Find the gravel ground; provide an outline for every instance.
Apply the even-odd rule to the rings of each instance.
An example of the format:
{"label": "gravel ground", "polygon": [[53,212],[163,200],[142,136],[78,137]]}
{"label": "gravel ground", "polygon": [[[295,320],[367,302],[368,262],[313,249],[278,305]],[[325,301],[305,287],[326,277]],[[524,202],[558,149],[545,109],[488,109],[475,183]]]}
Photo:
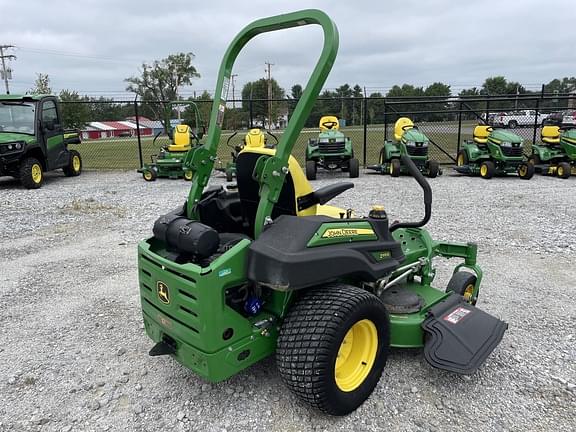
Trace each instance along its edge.
{"label": "gravel ground", "polygon": [[[77,178],[65,178],[60,174],[48,174],[44,188],[36,191],[25,190],[9,178],[0,179],[0,329],[0,431],[155,431],[159,430],[238,431],[397,431],[549,431],[574,430],[576,419],[576,310],[573,291],[576,278],[576,181],[539,177],[527,182],[514,178],[485,180],[447,175],[431,181],[435,197],[433,218],[428,227],[434,238],[478,242],[480,250],[479,261],[486,273],[478,306],[508,322],[510,326],[501,344],[478,372],[468,378],[430,368],[419,351],[393,350],[376,391],[360,409],[345,418],[331,418],[302,405],[283,385],[271,358],[216,386],[205,382],[167,357],[151,358],[146,355],[152,344],[145,334],[141,320],[137,279],[136,243],[150,234],[154,219],[183,202],[189,185],[183,181],[162,180],[148,184],[133,172],[87,172]],[[422,213],[421,194],[412,179],[364,175],[355,181],[357,187],[334,200],[334,204],[367,212],[372,204],[384,203],[392,219],[416,218]],[[452,263],[440,262],[437,286],[446,286]],[[320,187],[335,178],[326,175],[314,184]]]}

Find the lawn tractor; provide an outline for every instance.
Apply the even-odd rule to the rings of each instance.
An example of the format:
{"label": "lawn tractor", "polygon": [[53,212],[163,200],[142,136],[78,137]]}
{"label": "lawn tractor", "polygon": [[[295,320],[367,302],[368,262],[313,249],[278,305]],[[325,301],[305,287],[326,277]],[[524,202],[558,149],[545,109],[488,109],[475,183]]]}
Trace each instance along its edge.
{"label": "lawn tractor", "polygon": [[[183,178],[187,181],[192,180],[192,171],[183,167],[183,162],[186,155],[192,147],[193,141],[196,145],[200,145],[200,140],[203,135],[199,130],[201,122],[200,115],[197,105],[191,101],[175,101],[170,103],[168,113],[171,113],[175,106],[180,105],[189,105],[193,110],[195,114],[196,130],[193,131],[189,125],[183,124],[176,125],[169,133],[170,144],[162,147],[157,155],[151,155],[151,163],[145,165],[136,171],[142,174],[145,181],[154,181],[159,177],[176,179]],[[155,147],[157,139],[163,134],[160,132],[154,136],[153,145]],[[170,114],[166,119],[166,125],[170,125]]]}
{"label": "lawn tractor", "polygon": [[[281,378],[300,399],[331,415],[344,415],[354,410],[368,398],[379,381],[391,347],[422,349],[429,365],[466,375],[475,371],[499,343],[508,325],[475,307],[483,274],[476,262],[477,245],[434,241],[423,227],[431,217],[432,195],[430,186],[407,154],[400,158],[424,191],[425,216],[418,222],[390,222],[383,207],[375,205],[366,217],[355,217],[352,210],[327,205],[330,200],[355,186],[349,182],[331,184],[314,191],[291,152],[334,62],[338,46],[337,26],[320,10],[307,10],[254,21],[238,34],[226,52],[219,71],[215,95],[225,95],[234,62],[242,47],[258,34],[316,23],[325,31],[322,53],[276,149],[245,146],[236,159],[237,187],[233,189],[218,187],[206,188],[216,159],[226,101],[223,96],[214,99],[207,143],[188,152],[184,165],[194,173],[188,198],[182,206],[156,219],[152,237],[138,244],[139,285],[145,330],[154,343],[150,351],[151,356],[169,355],[208,381],[221,382],[274,353]],[[462,259],[444,290],[431,287],[435,274],[433,257]]]}
{"label": "lawn tractor", "polygon": [[232,140],[238,135],[238,131],[235,131],[227,140],[226,145],[232,149],[231,154],[231,161],[228,162],[225,167],[221,166],[215,169],[218,171],[225,173],[227,182],[232,182],[236,175],[236,161],[239,154],[245,146],[252,147],[258,147],[273,148],[278,142],[277,137],[269,131],[265,132],[274,139],[275,143],[270,145],[268,142],[267,137],[261,129],[257,128],[253,128],[247,132],[242,143],[231,144]]}
{"label": "lawn tractor", "polygon": [[351,140],[350,138],[345,136],[339,129],[339,121],[337,117],[333,116],[323,116],[319,123],[320,133],[317,139],[309,139],[306,151],[306,176],[308,180],[315,180],[318,167],[331,171],[339,169],[349,173],[350,178],[357,178],[359,175],[359,161],[355,158]]}
{"label": "lawn tractor", "polygon": [[374,165],[367,167],[383,174],[389,174],[393,177],[397,177],[401,174],[406,174],[410,172],[407,167],[401,163],[401,155],[407,155],[414,163],[421,173],[433,179],[442,173],[437,161],[429,159],[428,152],[430,141],[427,136],[416,127],[410,118],[402,117],[396,121],[394,129],[394,135],[395,141],[386,140],[380,152],[378,165]]}
{"label": "lawn tractor", "polygon": [[546,175],[555,175],[563,179],[569,178],[572,174],[576,174],[576,128],[572,127],[544,126],[541,132],[541,136],[542,144],[532,145],[532,154],[529,159],[529,163],[533,164],[536,172]]}
{"label": "lawn tractor", "polygon": [[483,125],[477,125],[473,132],[473,140],[465,140],[457,156],[457,165],[454,169],[461,174],[478,175],[485,179],[515,173],[521,178],[527,180],[532,178],[534,174],[534,166],[524,158],[524,152],[523,139],[510,131]]}
{"label": "lawn tractor", "polygon": [[42,95],[0,95],[0,176],[11,176],[17,178],[26,189],[38,189],[44,184],[44,173],[61,168],[65,176],[77,176],[81,174],[82,162],[79,152],[68,148],[70,144],[80,144],[80,137],[78,131],[64,130],[62,126],[61,110],[58,99],[54,96]]}

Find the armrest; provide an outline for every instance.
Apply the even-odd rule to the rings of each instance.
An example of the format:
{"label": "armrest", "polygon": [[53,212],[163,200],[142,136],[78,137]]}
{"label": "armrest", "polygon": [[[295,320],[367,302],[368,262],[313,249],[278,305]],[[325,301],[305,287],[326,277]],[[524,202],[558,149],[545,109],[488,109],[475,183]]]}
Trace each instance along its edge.
{"label": "armrest", "polygon": [[326,186],[318,190],[298,198],[297,200],[298,204],[298,210],[300,211],[317,204],[325,204],[335,197],[339,195],[343,192],[354,187],[354,183],[348,182],[338,183]]}

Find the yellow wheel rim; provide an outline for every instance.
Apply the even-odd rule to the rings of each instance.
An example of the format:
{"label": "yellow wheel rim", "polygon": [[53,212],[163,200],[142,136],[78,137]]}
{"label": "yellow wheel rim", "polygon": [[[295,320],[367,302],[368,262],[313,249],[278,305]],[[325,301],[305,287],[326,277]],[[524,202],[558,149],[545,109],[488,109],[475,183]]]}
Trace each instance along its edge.
{"label": "yellow wheel rim", "polygon": [[72,165],[75,172],[76,172],[80,171],[81,167],[81,162],[80,158],[76,155],[74,155],[72,161]]}
{"label": "yellow wheel rim", "polygon": [[561,177],[564,175],[564,170],[562,166],[558,166],[557,170],[557,174],[560,178]]}
{"label": "yellow wheel rim", "polygon": [[391,163],[389,167],[389,172],[391,175],[394,171],[394,165]]}
{"label": "yellow wheel rim", "polygon": [[184,178],[187,180],[192,180],[193,176],[193,173],[190,171],[188,171],[184,173]]}
{"label": "yellow wheel rim", "polygon": [[527,166],[523,165],[522,165],[519,170],[520,177],[521,176],[526,176],[527,172]]}
{"label": "yellow wheel rim", "polygon": [[464,158],[462,154],[460,154],[457,159],[457,165],[459,166],[463,166],[464,164]]}
{"label": "yellow wheel rim", "polygon": [[468,302],[471,302],[473,297],[474,291],[474,285],[472,284],[470,284],[466,286],[466,287],[463,294],[463,298]]}
{"label": "yellow wheel rim", "polygon": [[342,392],[351,392],[360,386],[364,381],[373,367],[376,357],[378,346],[378,335],[376,327],[372,321],[365,319],[355,323],[347,332],[340,346],[337,357],[335,367],[335,380],[338,387]]}
{"label": "yellow wheel rim", "polygon": [[482,165],[480,169],[480,173],[483,177],[487,175],[488,170],[486,165]]}
{"label": "yellow wheel rim", "polygon": [[33,164],[31,169],[31,173],[32,179],[34,183],[39,184],[41,182],[42,178],[42,169],[40,165],[38,164]]}
{"label": "yellow wheel rim", "polygon": [[150,180],[152,179],[152,175],[151,172],[147,171],[144,174],[144,179],[146,180]]}

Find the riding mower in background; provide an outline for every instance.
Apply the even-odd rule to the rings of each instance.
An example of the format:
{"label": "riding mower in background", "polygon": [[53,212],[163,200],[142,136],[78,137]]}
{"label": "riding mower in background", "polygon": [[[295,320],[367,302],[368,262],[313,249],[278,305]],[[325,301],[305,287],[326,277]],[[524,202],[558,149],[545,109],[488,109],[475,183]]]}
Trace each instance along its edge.
{"label": "riding mower in background", "polygon": [[320,133],[317,139],[309,139],[306,151],[306,176],[308,180],[315,180],[318,166],[329,171],[340,169],[344,172],[348,172],[350,178],[357,178],[359,175],[359,163],[358,159],[354,158],[354,154],[351,139],[343,134],[339,129],[339,121],[337,117],[333,116],[323,116],[319,123]]}
{"label": "riding mower in background", "polygon": [[548,126],[543,127],[541,131],[541,136],[542,144],[532,145],[532,154],[529,158],[529,162],[533,165],[536,172],[545,175],[555,175],[563,179],[569,178],[571,174],[576,174],[576,128],[570,127]]}
{"label": "riding mower in background", "polygon": [[[184,165],[194,173],[187,202],[155,221],[152,237],[138,245],[139,284],[145,330],[154,343],[150,356],[169,355],[210,382],[223,381],[273,353],[283,381],[300,399],[331,415],[344,415],[354,410],[368,398],[379,381],[391,347],[422,349],[429,365],[458,373],[473,373],[499,343],[508,325],[474,306],[479,296],[482,271],[476,263],[477,245],[434,241],[423,227],[431,217],[432,195],[430,186],[407,154],[400,158],[424,191],[425,214],[421,222],[390,222],[382,206],[374,206],[367,217],[354,217],[352,211],[326,205],[331,199],[355,186],[349,182],[332,184],[314,191],[291,152],[335,60],[339,38],[335,24],[321,11],[307,10],[254,21],[238,34],[227,51],[220,66],[215,95],[224,95],[236,57],[244,46],[257,34],[317,23],[324,31],[324,48],[276,149],[245,146],[236,159],[237,189],[206,188],[216,159],[226,101],[222,97],[214,99],[207,143],[188,152]],[[431,287],[435,274],[433,257],[462,258],[445,290]]]}
{"label": "riding mower in background", "polygon": [[404,154],[408,156],[414,163],[421,173],[433,179],[442,173],[437,161],[429,159],[428,152],[430,141],[426,135],[419,130],[409,118],[405,117],[401,117],[396,121],[394,129],[394,135],[395,141],[386,140],[380,152],[378,165],[367,166],[370,169],[375,170],[383,174],[389,174],[394,177],[409,173],[408,168],[402,164],[400,156]]}
{"label": "riding mower in background", "polygon": [[459,174],[478,175],[485,179],[515,173],[521,178],[527,180],[532,178],[534,174],[534,166],[524,159],[523,138],[507,130],[495,128],[483,125],[477,125],[473,132],[473,140],[465,140],[457,156],[457,165],[455,169]]}
{"label": "riding mower in background", "polygon": [[[195,114],[195,121],[197,126],[194,132],[189,125],[183,124],[176,125],[169,133],[170,144],[161,147],[159,153],[151,156],[151,163],[145,165],[136,172],[142,173],[144,180],[149,181],[154,181],[158,178],[169,178],[176,179],[183,178],[187,181],[192,180],[192,171],[183,167],[183,162],[186,155],[192,147],[192,141],[195,141],[195,145],[200,145],[200,140],[204,134],[198,130],[201,123],[200,114],[197,105],[191,101],[175,101],[170,103],[166,123],[168,128],[170,124],[170,114],[176,105],[189,105],[193,110]],[[153,146],[155,146],[157,139],[163,134],[160,132],[154,136]]]}
{"label": "riding mower in background", "polygon": [[258,147],[273,148],[278,142],[277,137],[268,130],[265,132],[275,140],[275,144],[268,144],[266,136],[260,128],[251,128],[244,137],[244,142],[233,145],[231,143],[232,139],[238,135],[238,131],[235,131],[227,140],[226,145],[232,149],[231,154],[231,161],[228,162],[225,167],[214,168],[218,171],[225,173],[227,182],[231,182],[236,176],[236,160],[239,154],[245,146],[252,147]]}

